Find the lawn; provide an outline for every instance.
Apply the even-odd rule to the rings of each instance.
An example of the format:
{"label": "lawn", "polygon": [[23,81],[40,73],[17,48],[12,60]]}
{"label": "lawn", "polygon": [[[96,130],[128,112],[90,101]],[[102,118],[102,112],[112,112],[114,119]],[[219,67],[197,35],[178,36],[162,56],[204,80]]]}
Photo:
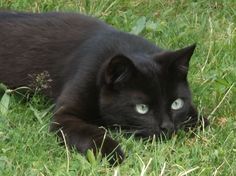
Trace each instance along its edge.
{"label": "lawn", "polygon": [[0,8],[21,11],[45,12],[50,11],[67,11],[80,12],[95,16],[121,30],[143,36],[163,48],[177,49],[193,43],[197,43],[197,49],[191,61],[189,79],[195,103],[202,114],[209,118],[211,125],[202,131],[198,130],[191,134],[180,132],[170,140],[161,142],[136,140],[132,137],[123,137],[122,132],[110,134],[120,142],[128,157],[123,164],[114,168],[110,167],[105,159],[95,158],[88,154],[88,159],[73,151],[67,151],[65,147],[59,146],[55,136],[47,131],[52,114],[52,103],[38,93],[28,99],[19,94],[20,90],[7,90],[1,85],[0,100],[2,104],[0,108],[0,176],[24,175],[30,176],[93,175],[135,176],[140,175],[154,176],[158,175],[162,176],[207,175],[221,175],[225,176],[236,175],[236,53],[236,0],[111,0],[33,0],[0,0]]}

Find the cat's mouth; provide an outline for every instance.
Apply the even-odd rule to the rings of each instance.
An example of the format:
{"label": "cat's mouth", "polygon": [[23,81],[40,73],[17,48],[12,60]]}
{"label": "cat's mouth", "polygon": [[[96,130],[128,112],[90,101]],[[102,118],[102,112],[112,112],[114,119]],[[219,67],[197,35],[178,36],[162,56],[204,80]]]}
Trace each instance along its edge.
{"label": "cat's mouth", "polygon": [[156,132],[158,131],[141,130],[136,130],[134,133],[134,135],[136,138],[151,139],[155,138],[160,139],[167,139],[167,140],[171,138],[172,136],[176,134],[177,130],[175,131],[160,131]]}

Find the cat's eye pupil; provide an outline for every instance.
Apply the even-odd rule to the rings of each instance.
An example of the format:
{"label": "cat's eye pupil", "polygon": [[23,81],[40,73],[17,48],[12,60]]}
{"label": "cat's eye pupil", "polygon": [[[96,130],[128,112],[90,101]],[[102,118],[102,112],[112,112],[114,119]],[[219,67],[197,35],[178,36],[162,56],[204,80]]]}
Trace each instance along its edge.
{"label": "cat's eye pupil", "polygon": [[179,98],[177,99],[172,103],[171,108],[173,110],[177,110],[181,109],[184,105],[184,103],[183,99]]}
{"label": "cat's eye pupil", "polygon": [[145,104],[137,104],[135,108],[138,113],[141,114],[146,114],[149,110],[148,106]]}

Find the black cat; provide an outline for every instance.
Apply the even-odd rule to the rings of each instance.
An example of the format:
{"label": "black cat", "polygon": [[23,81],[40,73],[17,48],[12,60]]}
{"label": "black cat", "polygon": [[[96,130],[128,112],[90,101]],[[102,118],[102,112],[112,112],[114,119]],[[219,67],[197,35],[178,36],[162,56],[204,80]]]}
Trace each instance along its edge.
{"label": "black cat", "polygon": [[[55,131],[62,138],[62,130],[69,147],[75,147],[79,152],[84,153],[89,149],[95,150],[100,148],[103,156],[111,154],[111,163],[121,163],[125,157],[118,143],[107,135],[104,138],[105,130],[99,126],[112,128],[118,124],[121,128],[141,137],[160,136],[169,136],[181,128],[185,129],[196,126],[199,122],[198,114],[193,105],[187,79],[189,61],[195,49],[194,45],[175,51],[169,51],[161,49],[140,37],[126,33],[118,31],[96,19],[79,14],[69,13],[48,13],[40,14],[5,12],[0,12],[0,81],[12,88],[27,85],[31,85],[32,81],[30,75],[40,74],[46,71],[50,77],[50,85],[44,92],[56,101],[55,115],[51,124],[51,131]],[[209,123],[205,118],[204,123]]]}

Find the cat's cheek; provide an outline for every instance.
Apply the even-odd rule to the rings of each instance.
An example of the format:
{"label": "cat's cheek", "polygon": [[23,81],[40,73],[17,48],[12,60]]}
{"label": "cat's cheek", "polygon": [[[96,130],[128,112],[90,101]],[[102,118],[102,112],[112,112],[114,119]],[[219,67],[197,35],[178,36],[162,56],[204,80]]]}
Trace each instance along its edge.
{"label": "cat's cheek", "polygon": [[175,111],[177,112],[172,112],[172,119],[174,119],[175,124],[179,129],[179,126],[181,126],[183,122],[187,120],[189,116],[187,112],[183,111],[182,113],[181,111],[179,112]]}
{"label": "cat's cheek", "polygon": [[185,124],[186,128],[184,129],[188,131],[189,129],[193,130],[198,128],[202,129],[208,126],[209,124],[209,120],[206,118],[198,114],[198,113],[195,107],[193,106],[191,106],[188,114],[188,117],[191,117],[191,119],[189,119],[188,123]]}

